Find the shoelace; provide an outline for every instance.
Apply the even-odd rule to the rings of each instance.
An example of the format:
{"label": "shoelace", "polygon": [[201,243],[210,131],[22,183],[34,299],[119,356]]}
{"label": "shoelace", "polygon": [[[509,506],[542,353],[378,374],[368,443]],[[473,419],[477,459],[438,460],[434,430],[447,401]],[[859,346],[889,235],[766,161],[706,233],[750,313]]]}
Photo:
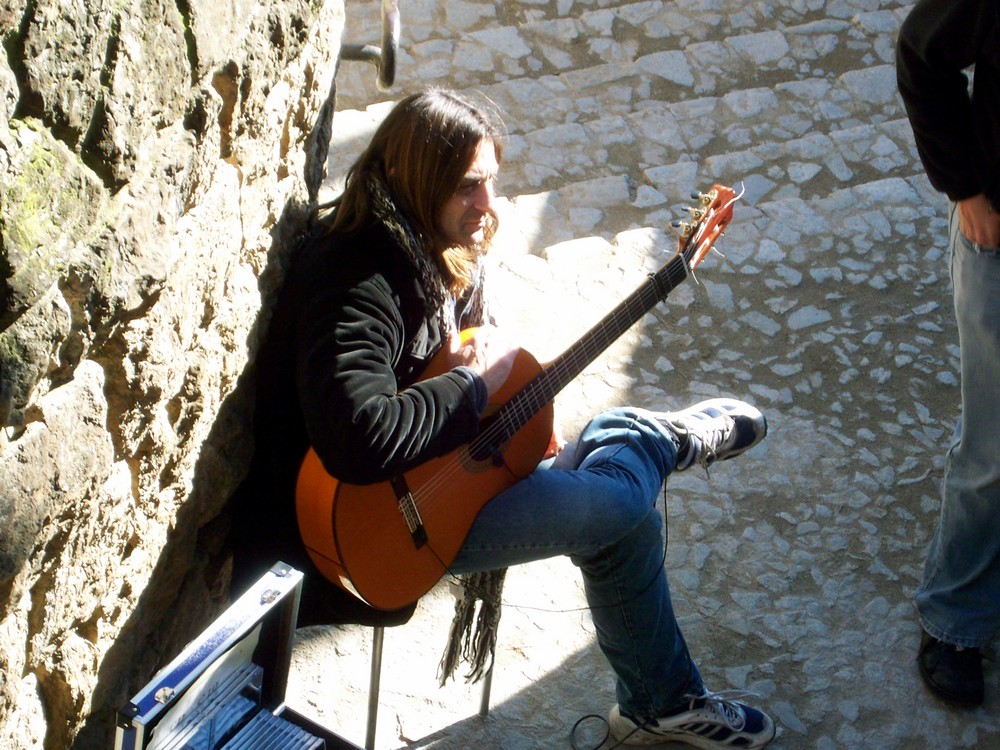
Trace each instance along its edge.
{"label": "shoelace", "polygon": [[[699,422],[714,421],[718,423],[705,433],[691,429],[689,425],[679,421],[669,420],[668,425],[677,432],[686,435],[690,445],[690,450],[695,454],[690,458],[685,457],[684,466],[688,466],[692,463],[698,463],[707,471],[710,463],[717,458],[716,446],[722,447],[728,436],[735,434],[736,427],[735,421],[730,415],[722,414]],[[695,447],[695,440],[700,446],[700,450]]]}
{"label": "shoelace", "polygon": [[716,692],[709,691],[702,695],[687,694],[682,697],[690,701],[689,706],[690,710],[694,710],[697,701],[703,701],[705,707],[709,708],[712,712],[720,716],[733,731],[740,731],[744,728],[746,721],[745,712],[736,703],[737,699],[757,697],[753,692],[733,689]]}

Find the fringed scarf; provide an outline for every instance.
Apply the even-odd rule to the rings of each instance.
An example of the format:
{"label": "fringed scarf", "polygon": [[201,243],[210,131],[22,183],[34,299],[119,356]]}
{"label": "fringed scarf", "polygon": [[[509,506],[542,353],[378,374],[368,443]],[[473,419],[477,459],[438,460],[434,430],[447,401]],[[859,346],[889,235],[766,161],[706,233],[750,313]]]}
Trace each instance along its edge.
{"label": "fringed scarf", "polygon": [[455,597],[455,613],[449,632],[448,642],[439,666],[438,675],[441,687],[453,676],[461,659],[469,663],[469,670],[465,676],[466,682],[477,682],[489,671],[493,663],[501,610],[501,598],[506,569],[501,569],[465,575],[452,585],[452,591]]}
{"label": "fringed scarf", "polygon": [[[467,682],[477,682],[487,673],[493,662],[501,609],[502,591],[506,573],[506,568],[454,577],[451,587],[456,599],[454,615],[444,653],[439,666],[438,677],[442,686],[454,675],[462,659],[470,666],[465,678]],[[449,292],[438,266],[423,249],[403,216],[397,209],[383,184],[373,179],[368,186],[373,212],[395,237],[411,261],[428,301],[428,315],[439,322],[443,342],[456,330],[495,322],[491,311],[485,280],[485,264],[480,263],[474,284],[461,300],[456,300]]]}

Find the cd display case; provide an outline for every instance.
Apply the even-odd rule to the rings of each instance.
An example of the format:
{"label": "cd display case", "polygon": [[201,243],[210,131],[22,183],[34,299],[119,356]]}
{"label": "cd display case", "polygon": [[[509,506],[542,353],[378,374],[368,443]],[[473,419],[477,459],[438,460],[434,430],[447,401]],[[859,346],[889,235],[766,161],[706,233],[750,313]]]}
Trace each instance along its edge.
{"label": "cd display case", "polygon": [[114,750],[362,750],[357,746],[285,705],[285,695],[303,574],[283,563],[277,563],[197,638],[118,711]]}

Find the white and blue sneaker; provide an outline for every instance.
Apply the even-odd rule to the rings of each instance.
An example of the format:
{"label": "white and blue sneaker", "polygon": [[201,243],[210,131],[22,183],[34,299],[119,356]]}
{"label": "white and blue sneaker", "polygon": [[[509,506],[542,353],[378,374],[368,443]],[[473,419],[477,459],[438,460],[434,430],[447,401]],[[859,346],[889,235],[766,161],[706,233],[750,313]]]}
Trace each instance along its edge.
{"label": "white and blue sneaker", "polygon": [[609,715],[610,732],[621,745],[654,745],[669,742],[678,742],[706,750],[731,749],[751,750],[764,747],[775,737],[774,721],[764,712],[743,703],[725,698],[721,695],[706,692],[703,696],[687,696],[689,702],[661,717],[643,720],[621,713],[619,706],[615,705]]}
{"label": "white and blue sneaker", "polygon": [[716,398],[701,402],[681,411],[656,414],[656,419],[676,436],[679,444],[676,471],[682,471],[696,464],[706,468],[716,461],[727,460],[743,453],[764,439],[767,433],[767,423],[763,414],[750,404],[735,399]]}

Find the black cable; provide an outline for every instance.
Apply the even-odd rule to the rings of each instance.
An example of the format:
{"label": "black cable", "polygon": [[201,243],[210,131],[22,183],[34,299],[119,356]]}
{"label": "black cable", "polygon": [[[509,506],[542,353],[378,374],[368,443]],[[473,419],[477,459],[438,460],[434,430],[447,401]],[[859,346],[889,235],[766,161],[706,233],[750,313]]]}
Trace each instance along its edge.
{"label": "black cable", "polygon": [[[610,729],[610,725],[605,717],[595,714],[587,714],[576,721],[570,733],[570,743],[573,750],[599,750],[611,736]],[[596,720],[603,724],[605,729],[604,734],[598,743],[591,748],[585,748],[578,744],[576,737],[577,732],[583,723],[588,720]],[[605,750],[614,750],[625,745],[627,739],[641,730],[642,726],[638,725],[626,735]]]}
{"label": "black cable", "polygon": [[594,714],[589,714],[583,716],[575,722],[570,733],[570,742],[573,750],[589,750],[582,747],[577,743],[576,734],[580,727],[585,721],[593,719],[603,723],[604,727],[604,734],[600,741],[594,746],[594,750],[603,746],[610,736],[610,726],[607,720],[602,716]]}

